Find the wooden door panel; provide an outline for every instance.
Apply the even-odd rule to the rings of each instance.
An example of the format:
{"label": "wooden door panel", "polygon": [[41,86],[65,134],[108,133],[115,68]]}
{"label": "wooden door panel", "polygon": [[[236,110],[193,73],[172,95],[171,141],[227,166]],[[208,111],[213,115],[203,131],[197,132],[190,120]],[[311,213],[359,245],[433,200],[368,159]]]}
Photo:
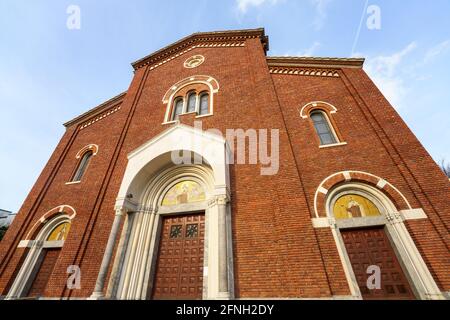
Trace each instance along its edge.
{"label": "wooden door panel", "polygon": [[153,299],[201,299],[203,288],[203,270],[204,248],[204,214],[197,214],[193,215],[187,215],[168,217],[163,218],[163,223],[153,290]]}
{"label": "wooden door panel", "polygon": [[[352,230],[342,230],[341,232],[348,255],[361,292],[364,299],[372,300],[377,299],[387,300],[390,299],[415,299],[414,295],[394,251],[386,234],[384,228],[378,227],[376,228],[368,228]],[[381,272],[381,289],[371,289],[367,288],[367,279],[372,274],[367,274],[367,268],[372,265],[380,266]]]}

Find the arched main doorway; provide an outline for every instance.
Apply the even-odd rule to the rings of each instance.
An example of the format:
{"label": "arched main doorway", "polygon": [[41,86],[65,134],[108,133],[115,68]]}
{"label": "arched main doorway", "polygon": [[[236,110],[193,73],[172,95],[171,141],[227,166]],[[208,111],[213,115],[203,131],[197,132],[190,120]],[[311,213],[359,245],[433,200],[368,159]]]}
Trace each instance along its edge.
{"label": "arched main doorway", "polygon": [[[228,299],[233,297],[234,288],[231,231],[231,218],[228,165],[229,149],[224,138],[217,135],[179,124],[169,129],[129,154],[129,161],[116,202],[116,215],[95,288],[92,298],[101,298],[107,273],[111,262],[113,266],[106,292],[106,298],[127,299]],[[185,161],[181,163],[174,161],[174,153],[182,155]],[[112,262],[112,253],[118,236],[119,240],[114,260]],[[126,219],[121,228],[121,216]]]}
{"label": "arched main doorway", "polygon": [[207,280],[204,274],[208,267],[208,241],[205,237],[206,224],[215,218],[208,199],[214,199],[214,192],[212,172],[208,166],[202,165],[183,165],[179,166],[170,166],[152,177],[145,189],[138,210],[127,213],[127,227],[124,231],[123,252],[123,261],[119,271],[120,275],[117,285],[116,297],[120,299],[202,299],[207,290]]}

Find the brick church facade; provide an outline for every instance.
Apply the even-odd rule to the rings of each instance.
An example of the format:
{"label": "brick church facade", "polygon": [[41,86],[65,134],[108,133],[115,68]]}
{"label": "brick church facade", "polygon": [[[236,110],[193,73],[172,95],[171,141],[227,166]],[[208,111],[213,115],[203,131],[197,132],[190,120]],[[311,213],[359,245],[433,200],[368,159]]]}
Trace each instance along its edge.
{"label": "brick church facade", "polygon": [[[268,57],[269,41],[263,29],[197,33],[176,42],[132,64],[135,72],[128,90],[66,123],[66,131],[0,245],[0,297],[7,299],[29,298],[60,299],[252,299],[258,298],[327,299],[446,299],[450,291],[449,257],[450,189],[448,180],[407,126],[362,69],[364,59],[285,57]],[[225,133],[234,129],[234,141]]]}

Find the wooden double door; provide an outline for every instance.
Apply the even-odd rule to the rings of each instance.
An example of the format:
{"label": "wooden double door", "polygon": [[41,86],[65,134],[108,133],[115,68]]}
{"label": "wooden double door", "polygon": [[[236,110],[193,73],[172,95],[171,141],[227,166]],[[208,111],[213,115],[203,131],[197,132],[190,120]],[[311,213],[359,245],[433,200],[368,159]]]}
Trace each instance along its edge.
{"label": "wooden double door", "polygon": [[202,299],[203,287],[204,238],[205,220],[204,213],[197,214],[181,215],[164,217],[162,223],[162,228],[152,295],[152,299],[186,299],[191,300],[198,299]]}
{"label": "wooden double door", "polygon": [[[347,252],[363,298],[369,300],[408,300],[415,299],[414,294],[390,242],[383,227],[374,227],[359,229],[341,230],[342,235]],[[369,266],[379,266],[381,273],[380,289],[369,289],[366,282],[372,273],[367,273]]]}

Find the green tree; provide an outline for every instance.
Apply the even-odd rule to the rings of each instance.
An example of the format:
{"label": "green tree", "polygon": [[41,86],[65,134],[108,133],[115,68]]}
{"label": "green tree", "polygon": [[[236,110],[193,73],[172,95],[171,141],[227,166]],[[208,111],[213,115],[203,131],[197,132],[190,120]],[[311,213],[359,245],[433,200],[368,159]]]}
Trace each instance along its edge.
{"label": "green tree", "polygon": [[445,160],[442,160],[441,163],[441,168],[446,175],[450,178],[450,165],[448,162],[447,164]]}
{"label": "green tree", "polygon": [[7,226],[4,226],[0,227],[0,241],[1,241],[8,228]]}

